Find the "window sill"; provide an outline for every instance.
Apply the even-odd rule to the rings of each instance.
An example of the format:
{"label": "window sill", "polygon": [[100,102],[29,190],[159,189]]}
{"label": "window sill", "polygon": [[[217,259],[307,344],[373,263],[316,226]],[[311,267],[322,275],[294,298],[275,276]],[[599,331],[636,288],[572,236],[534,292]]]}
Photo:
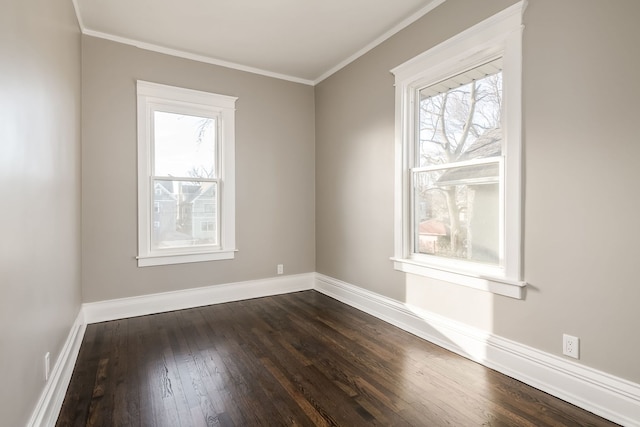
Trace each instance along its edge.
{"label": "window sill", "polygon": [[171,254],[138,256],[138,267],[142,267],[164,265],[178,264],[199,262],[223,260],[227,260],[234,259],[236,250],[228,250],[222,251],[200,253]]}
{"label": "window sill", "polygon": [[444,281],[459,285],[481,290],[517,299],[523,299],[526,282],[522,281],[499,277],[476,276],[471,274],[443,270],[427,266],[423,264],[409,259],[391,258],[394,263],[394,268],[405,273],[409,273]]}

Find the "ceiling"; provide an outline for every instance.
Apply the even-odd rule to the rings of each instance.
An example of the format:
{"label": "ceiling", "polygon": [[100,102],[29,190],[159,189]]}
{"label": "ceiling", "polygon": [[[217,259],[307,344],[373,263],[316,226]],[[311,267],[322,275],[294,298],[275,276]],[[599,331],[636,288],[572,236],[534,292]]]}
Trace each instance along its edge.
{"label": "ceiling", "polygon": [[436,7],[445,0],[170,0],[73,0],[83,33],[170,54],[308,84],[314,84],[322,80]]}

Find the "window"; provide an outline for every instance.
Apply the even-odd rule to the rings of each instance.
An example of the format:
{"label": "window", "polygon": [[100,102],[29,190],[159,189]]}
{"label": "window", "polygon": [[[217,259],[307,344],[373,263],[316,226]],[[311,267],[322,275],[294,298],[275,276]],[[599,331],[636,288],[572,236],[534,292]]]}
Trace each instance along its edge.
{"label": "window", "polygon": [[226,259],[233,259],[235,250],[234,119],[236,98],[147,82],[137,81],[138,110],[138,235],[139,243],[138,266],[145,266]]}
{"label": "window", "polygon": [[396,81],[396,215],[394,267],[400,270],[521,299],[524,285],[521,270],[521,49],[523,4],[521,1],[453,38],[448,40],[393,70]]}
{"label": "window", "polygon": [[215,229],[215,222],[211,221],[204,221],[202,222],[201,223],[201,231],[205,232],[210,231],[214,231]]}

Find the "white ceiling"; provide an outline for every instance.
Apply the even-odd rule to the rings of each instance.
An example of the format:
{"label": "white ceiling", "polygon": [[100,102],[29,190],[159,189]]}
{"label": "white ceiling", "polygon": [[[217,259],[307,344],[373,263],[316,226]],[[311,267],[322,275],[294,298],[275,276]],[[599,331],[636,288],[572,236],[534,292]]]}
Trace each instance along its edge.
{"label": "white ceiling", "polygon": [[437,6],[445,0],[73,0],[83,33],[126,43],[153,50],[314,85]]}

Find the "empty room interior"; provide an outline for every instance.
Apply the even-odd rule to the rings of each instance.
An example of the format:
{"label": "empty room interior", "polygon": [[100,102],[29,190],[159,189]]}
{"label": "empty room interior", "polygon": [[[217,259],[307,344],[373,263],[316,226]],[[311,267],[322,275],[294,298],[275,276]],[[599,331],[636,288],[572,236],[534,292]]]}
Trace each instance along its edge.
{"label": "empty room interior", "polygon": [[633,0],[462,0],[200,1],[3,0],[0,24],[0,166],[2,242],[0,250],[0,426],[111,425],[640,425],[640,285],[634,265],[640,258],[640,132],[640,2]]}

